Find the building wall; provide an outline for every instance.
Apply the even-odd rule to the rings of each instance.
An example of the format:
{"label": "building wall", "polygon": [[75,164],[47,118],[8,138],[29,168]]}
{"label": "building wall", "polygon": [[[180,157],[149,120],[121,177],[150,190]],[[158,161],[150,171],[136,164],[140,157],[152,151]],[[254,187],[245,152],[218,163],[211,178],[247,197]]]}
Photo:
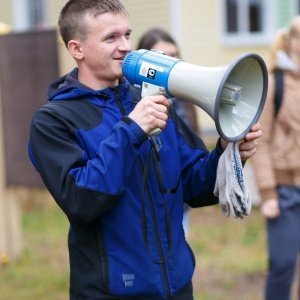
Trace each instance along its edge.
{"label": "building wall", "polygon": [[0,0],[0,22],[6,23],[7,24],[12,25],[13,21],[12,20],[12,5],[10,0],[6,1],[4,0]]}
{"label": "building wall", "polygon": [[144,32],[150,28],[159,26],[168,30],[170,29],[170,25],[169,2],[166,0],[154,0],[150,1],[132,0],[122,0],[127,9],[129,13],[130,19],[130,24],[133,30],[132,35],[133,48],[136,49],[137,44],[139,39]]}
{"label": "building wall", "polygon": [[[154,0],[150,1],[132,0],[122,0],[130,15],[130,22],[133,29],[132,38],[133,48],[135,48],[138,40],[143,33],[151,27],[158,26],[165,28],[172,33],[172,22],[176,24],[179,29],[175,33],[174,37],[180,43],[181,51],[185,60],[197,65],[210,66],[214,66],[226,64],[232,61],[239,55],[245,52],[256,52],[261,55],[267,60],[268,56],[268,46],[238,47],[226,47],[222,45],[220,34],[221,13],[220,0],[214,0],[209,1],[199,0]],[[277,0],[278,12],[278,26],[285,24],[292,14],[293,4],[296,0]],[[50,26],[57,26],[57,20],[59,12],[65,2],[60,0],[48,0],[47,5],[47,19]],[[12,6],[13,0],[0,0],[0,22],[4,22],[12,25]],[[73,66],[73,60],[68,60],[67,60],[64,54],[61,67],[63,73],[67,68],[69,63]],[[172,14],[172,10],[175,5],[179,5],[178,16]]]}
{"label": "building wall", "polygon": [[47,16],[50,24],[56,25],[57,23],[59,13],[62,7],[66,1],[48,0],[48,14]]}
{"label": "building wall", "polygon": [[[220,4],[222,0],[154,0],[150,1],[132,0],[123,0],[130,16],[130,23],[133,29],[132,38],[133,49],[135,49],[139,39],[144,32],[151,27],[161,27],[172,33],[174,37],[179,43],[182,55],[184,60],[190,63],[203,66],[217,66],[230,64],[236,58],[240,55],[247,52],[255,52],[262,56],[267,63],[269,61],[268,44],[258,46],[256,45],[234,47],[222,45],[221,31],[222,9]],[[288,19],[292,17],[295,6],[296,0],[275,0],[274,4],[276,8],[277,27],[287,23]],[[60,74],[63,75],[75,67],[75,63],[58,36]],[[66,1],[56,0],[48,0],[47,18],[49,21],[49,26],[57,26],[57,20],[59,12]],[[12,0],[0,0],[0,20],[11,24],[12,6]],[[206,119],[205,116],[200,116],[202,120]],[[173,29],[175,24],[176,30]]]}

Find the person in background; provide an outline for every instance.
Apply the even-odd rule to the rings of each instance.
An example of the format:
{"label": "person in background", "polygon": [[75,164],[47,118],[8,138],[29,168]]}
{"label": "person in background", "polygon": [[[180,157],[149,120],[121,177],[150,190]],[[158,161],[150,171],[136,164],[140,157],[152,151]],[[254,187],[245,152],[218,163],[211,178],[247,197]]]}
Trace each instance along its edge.
{"label": "person in background", "polygon": [[[268,272],[265,289],[265,300],[290,300],[291,288],[293,282],[300,244],[300,122],[300,16],[296,16],[291,22],[288,28],[280,29],[277,34],[271,47],[269,70],[269,89],[265,107],[260,119],[264,134],[257,148],[257,152],[252,160],[261,196],[261,212],[266,218],[266,226],[268,245]],[[275,95],[279,89],[280,82],[282,86],[282,92],[279,96],[280,106],[275,104]],[[275,85],[275,72],[279,72],[283,77],[279,83]]]}
{"label": "person in background", "polygon": [[[177,44],[170,34],[161,28],[152,28],[143,34],[139,40],[136,48],[149,50],[154,49],[164,52],[166,55],[177,58],[181,58],[180,52],[179,48]],[[200,126],[198,121],[197,116],[196,108],[194,104],[188,101],[184,101],[175,97],[171,99],[172,106],[174,106],[178,115],[200,136]]]}
{"label": "person in background", "polygon": [[[149,50],[153,49],[161,51],[167,55],[172,57],[179,58],[181,57],[179,48],[177,44],[173,38],[168,32],[161,28],[151,28],[143,34],[139,40],[136,48]],[[188,101],[185,101],[176,97],[170,98],[170,99],[170,100],[178,115],[200,136],[200,128],[199,123],[197,117],[196,106],[192,103]],[[184,208],[183,224],[185,235],[188,236],[189,222],[189,214],[188,210],[189,206],[185,203]]]}
{"label": "person in background", "polygon": [[[219,137],[215,149],[209,152],[200,138],[178,117],[168,99],[162,95],[140,97],[137,89],[123,76],[122,67],[123,60],[132,50],[130,35],[132,31],[126,9],[120,0],[68,0],[61,11],[59,18],[59,30],[67,49],[76,62],[77,67],[49,85],[47,103],[36,111],[32,118],[28,148],[29,156],[49,191],[70,222],[68,237],[70,268],[70,299],[116,300],[121,299],[150,300],[193,300],[192,278],[195,267],[194,255],[185,238],[182,228],[183,201],[194,207],[198,207],[217,204],[219,200],[213,193],[219,159],[229,143]],[[260,123],[255,123],[245,137],[245,142],[239,145],[239,151],[242,162],[255,155],[257,139],[262,135]],[[149,134],[158,127],[162,132],[154,138]]]}

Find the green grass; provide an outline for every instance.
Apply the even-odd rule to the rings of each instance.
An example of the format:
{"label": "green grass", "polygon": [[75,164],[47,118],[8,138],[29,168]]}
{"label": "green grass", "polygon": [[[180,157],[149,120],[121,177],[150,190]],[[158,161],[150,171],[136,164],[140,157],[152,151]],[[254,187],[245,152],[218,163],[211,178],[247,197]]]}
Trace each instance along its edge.
{"label": "green grass", "polygon": [[[253,300],[262,299],[264,278],[266,267],[265,240],[264,221],[258,210],[254,208],[250,216],[244,220],[238,220],[231,218],[226,218],[221,214],[219,206],[192,210],[190,217],[190,231],[188,240],[196,256],[196,267],[194,279],[195,300]],[[68,265],[67,241],[68,223],[66,218],[56,205],[51,204],[29,210],[23,213],[22,222],[23,229],[24,249],[22,255],[18,260],[0,268],[0,300],[68,300],[69,263]]]}
{"label": "green grass", "polygon": [[68,227],[67,221],[63,214],[56,206],[51,205],[39,210],[34,210],[24,214],[22,220],[24,247],[22,255],[18,260],[4,267],[0,268],[0,299],[3,300],[59,300],[68,299],[68,282],[69,276],[68,257],[66,239]]}
{"label": "green grass", "polygon": [[252,300],[263,299],[263,287],[266,268],[265,234],[264,221],[258,209],[254,208],[250,216],[243,220],[224,217],[221,213],[219,206],[215,206],[192,211],[191,216],[190,233],[188,239],[196,257],[196,269],[194,280],[195,300]]}

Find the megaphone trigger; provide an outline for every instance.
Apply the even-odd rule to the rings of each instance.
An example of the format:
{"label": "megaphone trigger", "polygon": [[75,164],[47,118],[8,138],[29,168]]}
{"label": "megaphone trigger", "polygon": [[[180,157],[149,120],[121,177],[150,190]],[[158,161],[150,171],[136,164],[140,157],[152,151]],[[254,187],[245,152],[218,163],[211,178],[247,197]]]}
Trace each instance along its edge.
{"label": "megaphone trigger", "polygon": [[161,133],[162,130],[160,128],[156,128],[152,130],[148,135],[150,137],[158,135],[160,133]]}

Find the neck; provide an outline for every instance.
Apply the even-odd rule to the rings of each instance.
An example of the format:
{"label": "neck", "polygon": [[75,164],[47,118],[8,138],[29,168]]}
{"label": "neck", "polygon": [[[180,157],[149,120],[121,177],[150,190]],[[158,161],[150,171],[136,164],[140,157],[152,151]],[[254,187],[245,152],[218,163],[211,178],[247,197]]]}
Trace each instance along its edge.
{"label": "neck", "polygon": [[101,90],[106,88],[115,86],[119,85],[119,80],[109,81],[105,80],[101,80],[94,76],[92,76],[89,74],[78,70],[78,80],[83,84],[94,90]]}

